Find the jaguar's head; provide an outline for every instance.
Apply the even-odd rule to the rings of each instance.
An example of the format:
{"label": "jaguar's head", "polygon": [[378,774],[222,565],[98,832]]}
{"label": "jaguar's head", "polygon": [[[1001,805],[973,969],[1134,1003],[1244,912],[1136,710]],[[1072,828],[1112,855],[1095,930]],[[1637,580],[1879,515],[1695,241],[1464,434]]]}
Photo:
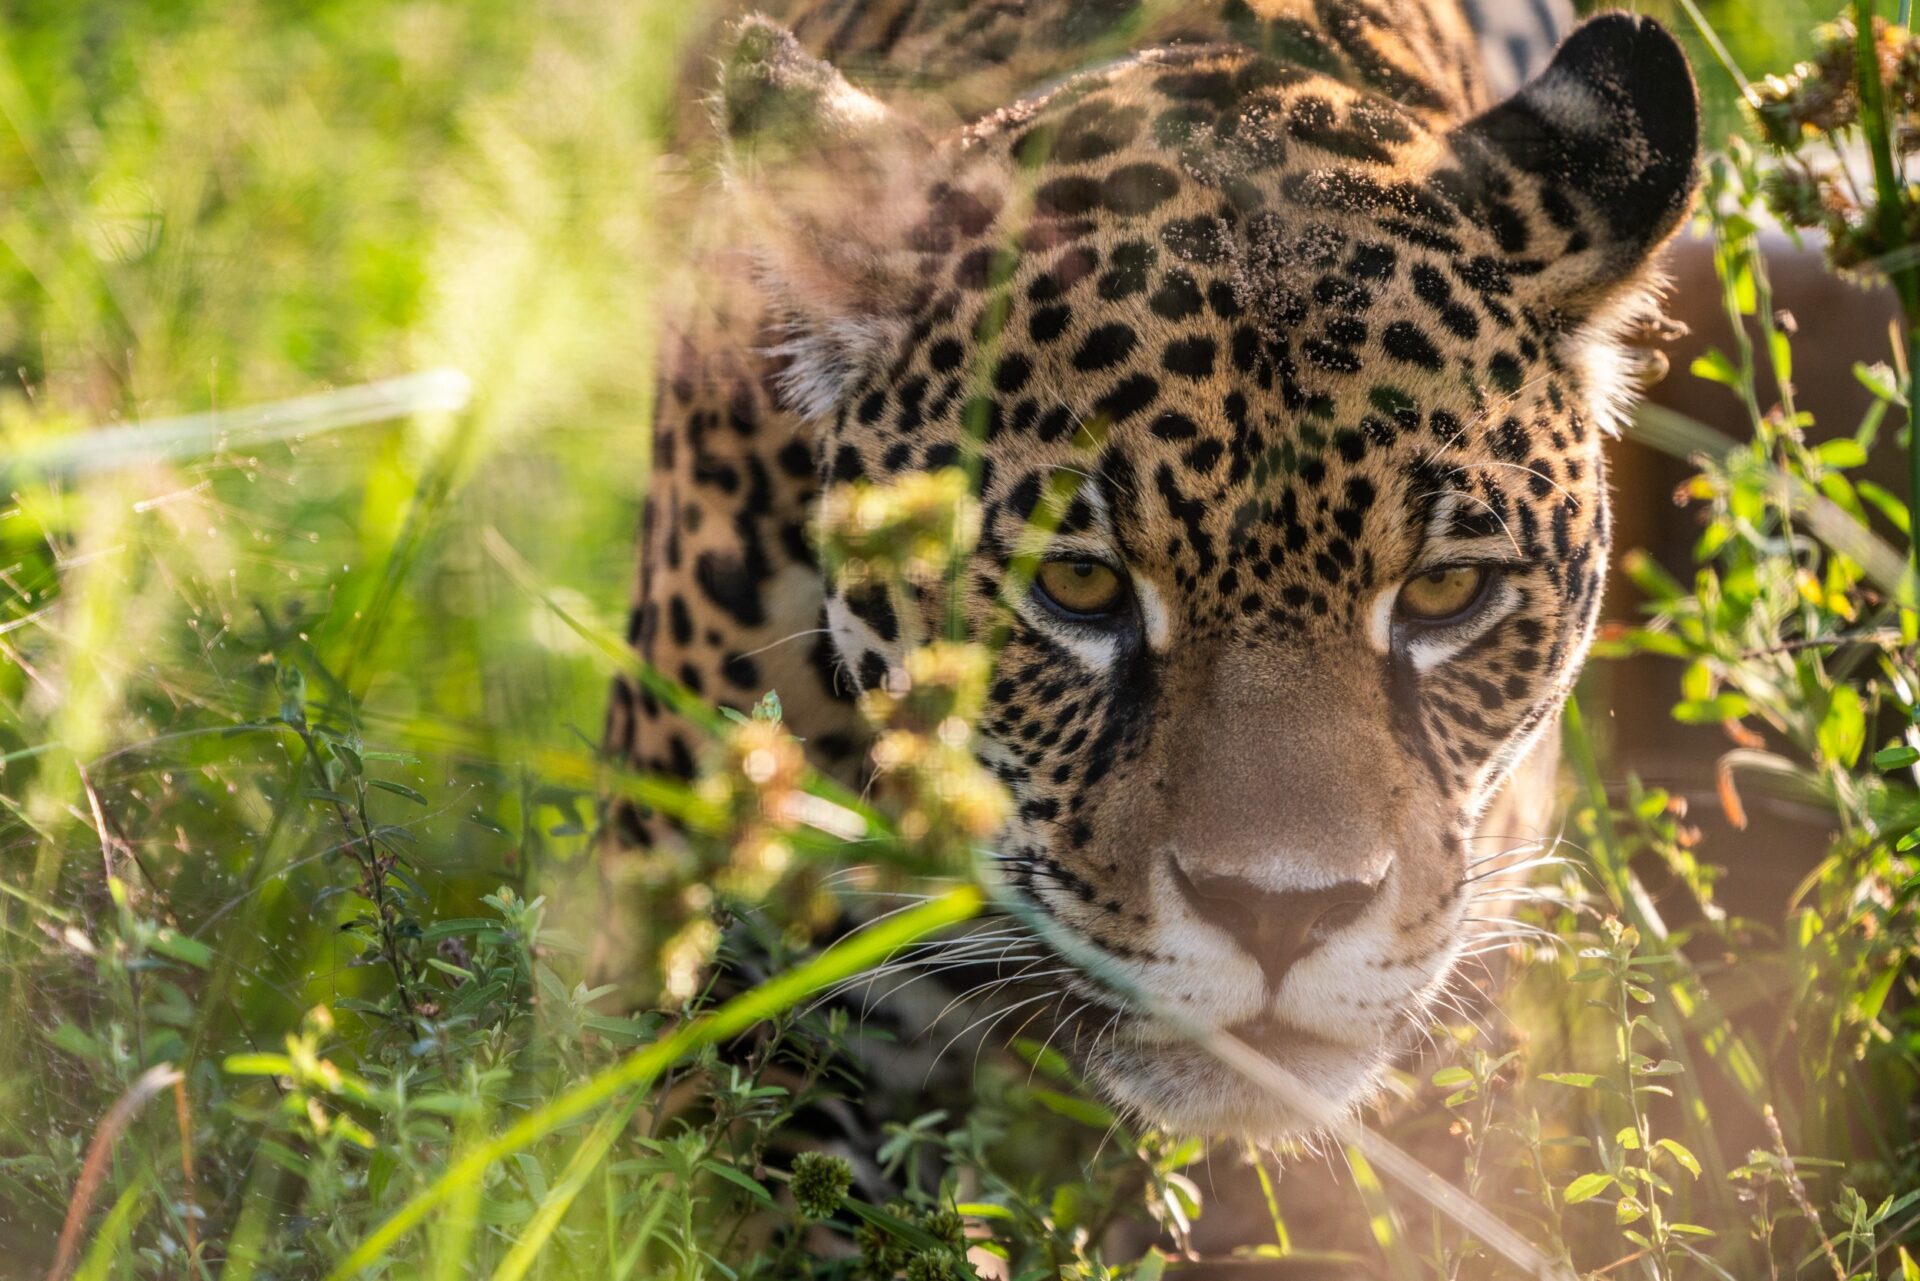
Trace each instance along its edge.
{"label": "jaguar's head", "polygon": [[[785,182],[745,180],[764,274],[781,318],[779,379],[830,485],[956,465],[977,467],[983,532],[964,575],[965,615],[978,636],[1005,631],[977,749],[1017,802],[999,846],[1007,880],[1100,959],[1071,983],[1056,1038],[1120,1105],[1182,1130],[1273,1136],[1302,1119],[1193,1045],[1178,1024],[1224,1030],[1252,1044],[1341,1107],[1363,1098],[1450,973],[1474,929],[1476,830],[1504,779],[1550,729],[1590,642],[1608,556],[1603,440],[1633,390],[1618,334],[1650,306],[1649,260],[1687,212],[1696,172],[1697,100],[1684,55],[1653,21],[1613,14],[1579,28],[1547,71],[1508,101],[1464,119],[1224,45],[1137,54],[945,138],[928,138],[765,24],[743,28],[726,98],[734,125],[773,113],[790,153]],[[948,603],[938,592],[833,589],[828,616],[843,666],[864,686],[886,680],[909,647],[939,633]]]}

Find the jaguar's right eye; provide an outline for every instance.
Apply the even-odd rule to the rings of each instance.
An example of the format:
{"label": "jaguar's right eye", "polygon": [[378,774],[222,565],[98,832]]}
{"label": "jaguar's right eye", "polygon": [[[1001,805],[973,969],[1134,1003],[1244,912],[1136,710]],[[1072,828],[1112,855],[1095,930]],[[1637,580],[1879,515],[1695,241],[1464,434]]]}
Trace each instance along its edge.
{"label": "jaguar's right eye", "polygon": [[1110,617],[1123,608],[1127,598],[1126,582],[1117,570],[1096,560],[1084,559],[1057,559],[1042,562],[1035,575],[1034,586],[1043,600],[1057,611],[1073,619],[1094,620]]}

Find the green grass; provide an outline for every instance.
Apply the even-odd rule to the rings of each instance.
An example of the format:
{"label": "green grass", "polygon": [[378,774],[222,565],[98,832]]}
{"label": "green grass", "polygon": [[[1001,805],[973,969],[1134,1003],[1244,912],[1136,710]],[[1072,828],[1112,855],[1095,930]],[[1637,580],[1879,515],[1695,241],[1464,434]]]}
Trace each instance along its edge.
{"label": "green grass", "polygon": [[[959,838],[992,798],[920,788],[869,812],[859,856],[817,831],[741,831],[761,796],[742,749],[784,742],[775,720],[714,721],[713,772],[697,790],[609,771],[595,753],[646,485],[654,310],[671,281],[675,217],[694,181],[666,157],[671,95],[697,5],[627,0],[532,6],[365,1],[114,4],[16,3],[0,32],[0,1016],[0,1276],[41,1277],[61,1259],[94,1277],[773,1277],[957,1272],[956,1232],[1010,1255],[1015,1276],[1154,1276],[1182,1265],[1118,1244],[1128,1221],[1180,1245],[1237,1178],[1267,1211],[1241,1244],[1251,1257],[1344,1258],[1399,1278],[1519,1276],[1493,1247],[1612,1277],[1901,1276],[1920,1221],[1914,883],[1916,692],[1903,498],[1856,481],[1860,456],[1903,447],[1903,378],[1863,369],[1882,398],[1847,443],[1807,447],[1793,412],[1757,402],[1756,373],[1790,358],[1741,212],[1752,177],[1723,166],[1714,193],[1727,304],[1759,325],[1753,343],[1702,366],[1752,418],[1741,441],[1650,416],[1646,436],[1702,458],[1700,566],[1635,565],[1653,616],[1606,647],[1673,659],[1681,720],[1735,723],[1764,743],[1729,759],[1728,797],[1778,791],[1830,814],[1837,836],[1798,897],[1760,921],[1728,919],[1713,893],[1740,840],[1700,846],[1680,803],[1608,764],[1598,682],[1569,717],[1567,841],[1539,881],[1494,1019],[1443,1018],[1437,1043],[1327,1162],[1244,1158],[1118,1123],[1046,1046],[1010,1066],[987,1056],[967,1107],[898,1118],[883,1155],[914,1193],[889,1207],[842,1199],[818,1170],[798,1210],[781,1127],[802,1103],[858,1088],[832,1074],[830,1048],[849,1031],[802,999],[991,894]],[[628,1018],[603,1014],[583,984],[597,797],[622,788],[685,814],[700,833],[691,869],[753,903],[789,969],[729,1004],[701,993]],[[818,960],[793,943],[847,864],[880,860],[882,883],[943,896]],[[1709,7],[1749,74],[1802,57],[1814,11],[1753,20],[1731,3]],[[903,725],[976,702],[975,654],[933,655]],[[704,905],[682,903],[658,933],[694,980],[716,933]],[[772,880],[748,836],[790,843],[795,858]],[[1737,123],[1728,88],[1701,62],[1718,128]],[[391,410],[366,410],[351,388],[399,387]],[[1798,357],[1875,363],[1876,349]],[[1871,644],[1781,646],[1844,634]],[[747,1029],[724,1060],[711,1042]]]}

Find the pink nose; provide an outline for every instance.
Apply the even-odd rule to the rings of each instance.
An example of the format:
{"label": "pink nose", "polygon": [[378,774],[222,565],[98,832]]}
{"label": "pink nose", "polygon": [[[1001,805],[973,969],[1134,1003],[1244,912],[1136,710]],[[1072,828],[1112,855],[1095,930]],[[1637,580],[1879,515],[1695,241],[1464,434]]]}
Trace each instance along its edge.
{"label": "pink nose", "polygon": [[1352,924],[1379,893],[1384,882],[1345,881],[1312,889],[1276,891],[1239,877],[1215,875],[1189,876],[1175,859],[1172,863],[1174,878],[1189,906],[1205,920],[1226,932],[1259,965],[1270,991],[1277,988],[1290,968],[1334,934]]}

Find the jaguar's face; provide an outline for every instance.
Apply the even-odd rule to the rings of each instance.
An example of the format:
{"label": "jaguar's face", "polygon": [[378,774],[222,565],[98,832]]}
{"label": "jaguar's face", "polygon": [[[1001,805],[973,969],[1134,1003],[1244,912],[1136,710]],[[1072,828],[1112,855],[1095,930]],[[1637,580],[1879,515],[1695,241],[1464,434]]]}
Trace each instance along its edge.
{"label": "jaguar's face", "polygon": [[[1549,726],[1588,646],[1607,555],[1601,429],[1625,389],[1606,327],[1642,299],[1639,271],[1685,208],[1694,168],[1691,83],[1671,41],[1651,25],[1620,18],[1584,28],[1545,76],[1503,108],[1452,126],[1234,49],[1144,57],[1090,78],[952,143],[886,259],[896,276],[891,307],[813,320],[797,299],[789,388],[819,421],[818,452],[829,484],[975,462],[984,531],[965,579],[966,614],[978,636],[1004,636],[977,749],[1017,802],[999,846],[1007,878],[1068,938],[1079,973],[1046,1012],[1060,1044],[1124,1107],[1182,1130],[1274,1135],[1302,1119],[1193,1042],[1194,1029],[1232,1034],[1278,1062],[1337,1107],[1362,1098],[1450,973],[1471,928],[1475,861],[1520,837],[1475,829],[1507,773]],[[947,600],[868,588],[830,591],[827,615],[843,664],[864,685],[883,681],[943,620]],[[1677,96],[1686,118],[1653,120],[1647,95]]]}

